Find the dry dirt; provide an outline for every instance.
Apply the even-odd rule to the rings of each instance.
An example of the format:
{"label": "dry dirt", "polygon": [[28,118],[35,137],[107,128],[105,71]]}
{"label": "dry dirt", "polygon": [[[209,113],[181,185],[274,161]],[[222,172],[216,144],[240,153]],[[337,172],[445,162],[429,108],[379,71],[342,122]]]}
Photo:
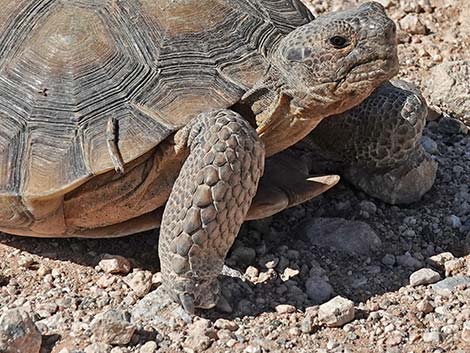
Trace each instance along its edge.
{"label": "dry dirt", "polygon": [[[344,183],[307,204],[293,208],[262,222],[252,222],[244,225],[227,261],[233,270],[223,278],[224,290],[233,309],[231,313],[213,310],[189,325],[180,320],[155,319],[150,308],[144,305],[155,300],[154,291],[159,285],[159,266],[156,254],[158,233],[147,233],[121,239],[104,240],[32,239],[0,234],[0,314],[12,308],[20,308],[29,314],[42,336],[42,352],[64,353],[93,352],[242,352],[246,353],[279,352],[470,352],[470,135],[463,122],[469,126],[468,92],[457,90],[470,80],[462,70],[451,83],[452,90],[435,97],[445,79],[432,76],[433,68],[444,62],[470,60],[470,0],[380,0],[399,26],[401,70],[399,77],[416,83],[434,109],[425,131],[427,149],[439,163],[436,185],[420,202],[406,206],[390,206],[372,198]],[[322,247],[310,238],[309,227],[318,218],[334,218],[350,230],[356,246],[352,248],[336,239],[338,247]],[[336,295],[352,300],[345,317],[354,312],[352,322],[331,328],[323,323],[320,304]],[[129,261],[133,269],[127,274],[107,274],[105,263],[98,264],[105,254],[120,255]],[[316,14],[353,5],[361,1],[334,0],[330,1],[304,0]],[[420,268],[434,269],[438,274],[422,274],[423,285],[410,286],[410,275]],[[463,94],[464,100],[457,105],[452,95]],[[111,309],[118,311],[107,313],[108,322],[99,315]],[[361,222],[364,232],[357,232],[357,222]],[[431,256],[451,252],[432,261]],[[377,242],[370,247],[371,237]]]}

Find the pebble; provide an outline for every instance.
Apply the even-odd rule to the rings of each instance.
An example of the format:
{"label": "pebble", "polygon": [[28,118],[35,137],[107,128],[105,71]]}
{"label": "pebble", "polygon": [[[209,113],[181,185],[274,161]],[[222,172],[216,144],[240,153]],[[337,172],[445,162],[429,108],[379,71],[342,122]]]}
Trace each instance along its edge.
{"label": "pebble", "polygon": [[322,304],[319,308],[318,317],[319,321],[325,324],[330,327],[339,327],[353,320],[355,315],[354,303],[350,300],[339,296],[337,296],[326,303]]}
{"label": "pebble", "polygon": [[418,268],[422,266],[422,265],[421,261],[418,260],[412,256],[408,253],[404,253],[406,254],[398,256],[396,258],[396,262],[400,265],[410,268]]}
{"label": "pebble", "polygon": [[377,207],[374,202],[366,200],[364,200],[359,203],[359,207],[362,211],[366,212],[371,215],[375,214],[377,211]]}
{"label": "pebble", "polygon": [[305,225],[305,232],[312,243],[318,246],[330,249],[334,251],[341,251],[348,254],[366,256],[371,255],[374,251],[379,250],[382,243],[379,237],[367,223],[358,221],[352,221],[341,218],[316,218]]}
{"label": "pebble", "polygon": [[134,291],[138,298],[144,297],[150,290],[152,286],[152,273],[149,271],[135,270],[122,279],[133,291]]}
{"label": "pebble", "polygon": [[107,344],[103,343],[94,343],[92,344],[91,344],[84,349],[84,353],[107,353],[111,350],[111,346]]}
{"label": "pebble", "polygon": [[438,152],[439,152],[437,143],[431,138],[427,136],[423,136],[421,140],[421,144],[425,151],[433,155],[438,154]]}
{"label": "pebble", "polygon": [[132,325],[123,311],[116,309],[111,309],[97,315],[92,321],[91,326],[95,339],[108,344],[119,345],[126,345],[130,342],[136,327]]}
{"label": "pebble", "polygon": [[396,259],[394,255],[390,254],[385,254],[381,261],[384,265],[391,266],[392,266],[396,263]]}
{"label": "pebble", "polygon": [[334,290],[330,283],[322,277],[315,276],[317,277],[310,277],[305,283],[307,296],[311,299],[314,304],[320,304],[325,302],[331,298],[334,294]]}
{"label": "pebble", "polygon": [[456,287],[463,285],[465,285],[469,286],[470,284],[470,276],[456,276],[452,277],[449,277],[442,280],[432,285],[431,288],[438,294],[446,296],[452,294]]}
{"label": "pebble", "polygon": [[41,347],[42,339],[41,334],[38,329],[32,321],[28,314],[18,309],[12,309],[4,312],[0,317],[0,352],[9,353],[39,353]]}
{"label": "pebble", "polygon": [[434,309],[433,305],[427,300],[420,300],[422,301],[418,302],[417,307],[416,305],[417,310],[423,313],[427,314],[433,311]]}
{"label": "pebble", "polygon": [[448,252],[444,252],[430,257],[429,259],[431,263],[433,263],[436,265],[440,265],[440,266],[444,265],[446,261],[450,261],[450,260],[454,259],[454,257],[452,253]]}
{"label": "pebble", "polygon": [[440,333],[436,331],[432,331],[428,332],[425,332],[423,335],[423,341],[426,343],[439,343],[442,339],[442,337]]}
{"label": "pebble", "polygon": [[302,321],[301,324],[301,331],[308,334],[313,332],[314,330],[314,318],[310,315],[306,315]]}
{"label": "pebble", "polygon": [[452,275],[456,273],[460,270],[465,267],[466,262],[463,258],[460,258],[451,260],[445,262],[444,267],[445,271],[445,275],[448,276]]}
{"label": "pebble", "polygon": [[423,268],[411,274],[409,279],[410,283],[410,285],[414,287],[414,286],[430,284],[434,283],[440,280],[441,278],[439,273],[431,269],[427,268]]}
{"label": "pebble", "polygon": [[233,321],[225,319],[219,318],[221,319],[217,319],[214,324],[214,327],[218,329],[226,329],[230,331],[236,331],[239,327],[237,323]]}
{"label": "pebble", "polygon": [[417,15],[413,14],[408,14],[403,18],[399,21],[400,27],[405,31],[410,34],[418,34],[425,35],[427,30],[426,27],[421,21]]}
{"label": "pebble", "polygon": [[466,127],[464,123],[459,120],[454,118],[447,115],[444,116],[444,117],[439,120],[439,129],[443,132],[447,134],[452,135],[463,133],[465,133],[468,128]]}
{"label": "pebble", "polygon": [[158,347],[156,342],[154,341],[147,341],[140,349],[140,353],[154,353],[157,351],[157,347]]}
{"label": "pebble", "polygon": [[255,249],[250,248],[242,246],[237,246],[233,251],[231,255],[231,259],[234,261],[247,265],[252,264],[256,258],[256,253]]}
{"label": "pebble", "polygon": [[209,348],[212,343],[212,337],[215,337],[216,335],[210,327],[211,325],[209,320],[205,319],[199,319],[188,327],[188,336],[184,342],[184,347],[188,348],[196,352],[201,352]]}
{"label": "pebble", "polygon": [[445,220],[446,224],[450,226],[451,228],[456,229],[460,228],[462,225],[462,223],[459,217],[455,215],[448,215]]}
{"label": "pebble", "polygon": [[468,320],[464,322],[461,337],[464,342],[470,343],[470,320]]}
{"label": "pebble", "polygon": [[104,254],[98,264],[98,265],[105,273],[116,274],[126,274],[130,272],[131,266],[129,260],[121,256],[117,255]]}
{"label": "pebble", "polygon": [[259,275],[259,269],[253,266],[248,266],[246,270],[245,269],[245,274],[248,278],[253,279],[257,278]]}
{"label": "pebble", "polygon": [[275,307],[276,312],[280,314],[292,313],[297,311],[296,307],[292,305],[286,304],[280,304]]}

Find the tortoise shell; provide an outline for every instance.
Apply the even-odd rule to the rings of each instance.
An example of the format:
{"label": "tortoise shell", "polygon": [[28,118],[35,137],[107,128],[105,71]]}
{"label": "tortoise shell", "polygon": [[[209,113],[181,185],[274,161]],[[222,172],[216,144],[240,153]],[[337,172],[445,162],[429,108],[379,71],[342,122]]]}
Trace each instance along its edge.
{"label": "tortoise shell", "polygon": [[105,1],[83,0],[0,0],[0,182],[0,226],[10,228],[17,223],[40,218],[43,211],[42,200],[63,202],[63,196],[93,178],[115,168],[107,146],[107,129],[111,118],[118,128],[118,147],[124,163],[130,163],[155,148],[200,112],[230,107],[264,74],[269,64],[269,52],[284,35],[314,18],[299,0],[113,0]]}

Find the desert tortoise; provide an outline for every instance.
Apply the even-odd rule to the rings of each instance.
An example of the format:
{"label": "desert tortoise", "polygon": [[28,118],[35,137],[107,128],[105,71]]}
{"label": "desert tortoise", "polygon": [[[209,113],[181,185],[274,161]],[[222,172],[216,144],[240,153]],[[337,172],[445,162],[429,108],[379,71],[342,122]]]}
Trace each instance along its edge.
{"label": "desert tortoise", "polygon": [[[159,251],[164,284],[170,296],[191,313],[195,307],[208,308],[215,304],[218,291],[217,281],[225,256],[249,210],[267,157],[275,169],[263,179],[268,188],[277,166],[275,154],[304,138],[324,117],[341,113],[363,101],[377,87],[398,72],[395,26],[379,3],[367,3],[358,8],[315,19],[299,0],[144,0],[130,1],[0,0],[0,149],[0,229],[13,234],[45,237],[79,236],[84,237],[119,236],[154,227],[165,204],[160,230]],[[311,188],[304,186],[288,191],[296,202],[309,198],[336,182],[335,176],[318,179]],[[267,191],[255,205],[251,219],[291,205],[283,195],[268,212],[262,209],[277,194]],[[288,184],[298,176],[294,163],[293,168],[275,182]]]}

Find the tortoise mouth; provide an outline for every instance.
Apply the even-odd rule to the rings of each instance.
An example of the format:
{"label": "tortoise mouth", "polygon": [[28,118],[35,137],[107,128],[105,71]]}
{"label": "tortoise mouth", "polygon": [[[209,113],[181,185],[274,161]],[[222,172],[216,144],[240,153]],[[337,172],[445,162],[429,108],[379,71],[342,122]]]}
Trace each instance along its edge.
{"label": "tortoise mouth", "polygon": [[352,84],[364,82],[375,82],[377,85],[393,77],[398,73],[399,69],[398,59],[397,55],[391,54],[391,55],[375,58],[366,62],[359,62],[350,67],[348,71],[341,75],[341,76],[335,83],[335,90],[341,89],[346,84]]}

